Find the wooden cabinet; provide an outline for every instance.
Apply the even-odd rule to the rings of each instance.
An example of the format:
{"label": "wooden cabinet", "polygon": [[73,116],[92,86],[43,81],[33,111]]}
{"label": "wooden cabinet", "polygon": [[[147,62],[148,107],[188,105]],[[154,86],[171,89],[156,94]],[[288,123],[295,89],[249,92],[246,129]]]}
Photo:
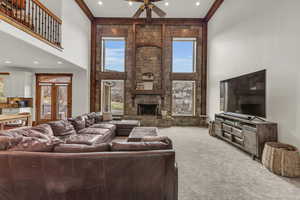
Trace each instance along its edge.
{"label": "wooden cabinet", "polygon": [[267,142],[277,141],[278,136],[277,135],[277,125],[276,123],[253,120],[252,121],[238,118],[236,117],[228,116],[224,114],[216,114],[215,117],[215,132],[216,136],[238,147],[251,154],[255,158],[261,159],[264,145]]}

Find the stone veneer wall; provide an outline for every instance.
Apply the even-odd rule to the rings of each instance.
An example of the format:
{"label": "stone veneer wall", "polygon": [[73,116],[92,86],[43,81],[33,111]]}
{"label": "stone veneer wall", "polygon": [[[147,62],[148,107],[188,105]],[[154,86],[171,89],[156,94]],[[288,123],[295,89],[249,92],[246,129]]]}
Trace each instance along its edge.
{"label": "stone veneer wall", "polygon": [[[96,94],[95,111],[101,111],[101,80],[116,80],[120,79],[125,81],[125,118],[134,119],[143,119],[148,120],[145,124],[149,125],[150,121],[155,117],[149,117],[137,116],[137,108],[135,100],[144,96],[134,96],[132,92],[135,88],[137,82],[141,81],[141,77],[143,73],[150,72],[154,73],[154,89],[162,92],[161,99],[162,101],[161,110],[172,111],[172,80],[194,80],[196,83],[196,115],[193,117],[174,117],[174,125],[188,126],[195,125],[206,125],[205,118],[200,117],[201,113],[201,98],[203,94],[201,90],[203,66],[202,57],[202,25],[196,25],[128,25],[99,25],[96,26]],[[192,37],[197,38],[197,60],[196,73],[186,74],[172,74],[172,37]],[[101,72],[101,41],[102,37],[122,37],[126,38],[126,48],[125,73],[109,73]],[[148,96],[148,98],[157,98],[157,96]],[[157,119],[155,125],[160,122]]]}

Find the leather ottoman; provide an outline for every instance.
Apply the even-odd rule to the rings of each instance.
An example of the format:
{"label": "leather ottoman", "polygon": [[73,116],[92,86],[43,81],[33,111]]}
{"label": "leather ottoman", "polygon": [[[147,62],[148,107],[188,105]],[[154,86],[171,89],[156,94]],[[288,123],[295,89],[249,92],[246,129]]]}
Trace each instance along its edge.
{"label": "leather ottoman", "polygon": [[116,134],[118,136],[129,136],[131,132],[135,127],[139,127],[140,125],[140,121],[136,120],[112,120],[114,121],[110,121],[110,123],[116,125],[117,129]]}

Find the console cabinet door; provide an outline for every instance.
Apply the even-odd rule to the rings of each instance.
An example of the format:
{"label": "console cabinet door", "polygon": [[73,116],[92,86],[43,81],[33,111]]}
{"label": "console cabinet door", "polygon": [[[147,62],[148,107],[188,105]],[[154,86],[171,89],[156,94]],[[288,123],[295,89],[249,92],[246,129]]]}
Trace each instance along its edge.
{"label": "console cabinet door", "polygon": [[243,130],[244,138],[244,146],[245,150],[253,155],[254,155],[258,156],[257,135],[256,133],[248,130],[243,129],[245,130]]}
{"label": "console cabinet door", "polygon": [[219,121],[215,121],[215,134],[220,137],[222,137],[222,122]]}

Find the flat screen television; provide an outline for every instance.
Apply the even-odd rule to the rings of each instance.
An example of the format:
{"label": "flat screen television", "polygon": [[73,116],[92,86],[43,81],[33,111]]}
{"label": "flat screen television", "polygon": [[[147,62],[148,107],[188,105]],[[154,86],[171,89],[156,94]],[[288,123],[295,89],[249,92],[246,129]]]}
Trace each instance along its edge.
{"label": "flat screen television", "polygon": [[234,78],[222,81],[221,80],[220,87],[220,103],[221,111],[228,113],[233,113],[253,116],[266,118],[266,70],[262,70],[254,73],[244,75]]}

